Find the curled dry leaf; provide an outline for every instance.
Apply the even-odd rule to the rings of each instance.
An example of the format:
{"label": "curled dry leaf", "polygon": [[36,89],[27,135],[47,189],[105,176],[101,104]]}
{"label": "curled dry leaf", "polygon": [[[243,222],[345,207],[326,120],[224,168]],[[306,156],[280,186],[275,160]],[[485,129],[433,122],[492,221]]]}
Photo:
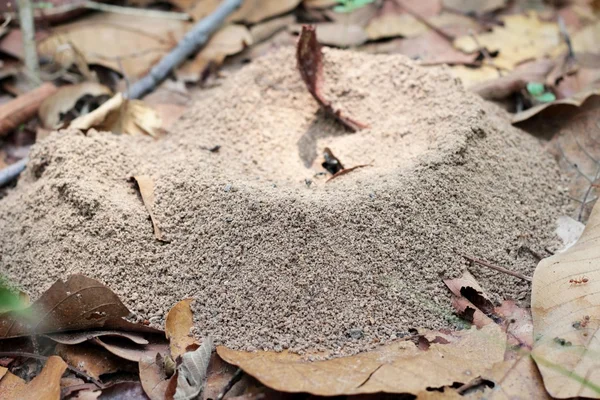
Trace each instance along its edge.
{"label": "curled dry leaf", "polygon": [[531,299],[534,329],[534,346],[532,355],[543,377],[545,386],[551,396],[558,398],[581,397],[600,399],[600,369],[598,363],[600,352],[600,277],[600,208],[596,206],[580,239],[566,251],[543,260],[539,263],[534,273]]}
{"label": "curled dry leaf", "polygon": [[127,332],[111,330],[99,330],[97,331],[76,332],[58,333],[45,335],[45,336],[58,343],[70,345],[79,344],[97,337],[108,336],[115,336],[128,339],[137,344],[147,344],[149,343],[142,334],[135,332]]}
{"label": "curled dry leaf", "polygon": [[493,58],[494,65],[500,68],[511,70],[517,65],[529,60],[542,58],[558,50],[563,50],[564,46],[561,41],[558,24],[542,21],[534,11],[526,15],[517,14],[500,17],[505,26],[497,26],[490,32],[481,33],[476,35],[476,39],[469,34],[458,38],[453,42],[457,48],[467,53],[479,52],[481,46],[485,48],[490,52],[498,52],[497,56]]}
{"label": "curled dry leaf", "polygon": [[140,100],[125,99],[122,93],[118,93],[93,111],[85,115],[79,117],[72,121],[69,127],[86,131],[92,128],[99,130],[109,131],[117,134],[148,135],[155,137],[161,132],[162,122],[157,112]]}
{"label": "curled dry leaf", "polygon": [[202,345],[196,351],[185,353],[182,357],[182,361],[177,370],[178,375],[176,392],[174,398],[176,400],[189,400],[194,399],[200,394],[203,389],[206,376],[213,349],[213,343],[211,338],[207,337],[203,341]]}
{"label": "curled dry leaf", "polygon": [[[85,82],[80,84],[60,87],[54,94],[44,100],[38,111],[38,115],[44,128],[49,129],[58,129],[65,125],[64,115],[75,108],[85,98],[90,100],[102,96],[112,96],[112,91],[107,87],[95,82]],[[84,114],[92,110],[88,109],[83,109],[77,110],[77,113]],[[84,107],[85,103],[80,106]]]}
{"label": "curled dry leaf", "polygon": [[315,28],[310,26],[303,26],[302,30],[297,46],[297,59],[299,72],[309,91],[313,97],[319,104],[326,114],[336,119],[346,127],[352,131],[356,131],[367,127],[367,125],[357,121],[342,114],[341,110],[334,110],[332,104],[324,98],[321,92],[322,79],[322,53],[321,46],[317,40]]}
{"label": "curled dry leaf", "polygon": [[177,376],[173,374],[169,379],[165,371],[164,360],[160,354],[156,354],[155,357],[149,356],[143,357],[139,362],[139,370],[140,382],[145,392],[151,400],[162,400],[172,398],[175,392],[175,388]]}
{"label": "curled dry leaf", "polygon": [[59,280],[54,284],[36,301],[27,309],[17,312],[6,313],[0,316],[0,337],[7,338],[22,336],[34,333],[39,334],[75,330],[82,330],[100,328],[108,321],[113,318],[120,318],[128,315],[129,311],[122,303],[116,294],[96,280],[77,274],[70,276],[66,282]]}
{"label": "curled dry leaf", "polygon": [[191,329],[193,326],[193,315],[190,306],[193,299],[186,299],[177,303],[169,312],[166,317],[165,328],[166,337],[170,342],[171,359],[175,360],[186,352],[190,346],[197,346],[199,345],[191,334]]}
{"label": "curled dry leaf", "polygon": [[143,175],[135,176],[133,178],[137,183],[143,202],[148,212],[153,226],[155,238],[160,241],[164,241],[162,234],[157,224],[154,214],[153,210],[154,206],[154,183],[151,177]]}
{"label": "curled dry leaf", "polygon": [[92,339],[92,342],[103,347],[111,353],[126,360],[137,362],[148,357],[154,357],[157,353],[164,357],[168,354],[169,348],[168,344],[164,338],[153,336],[149,338],[149,343],[144,345],[139,345],[123,339],[106,336],[102,338],[96,338]]}
{"label": "curled dry leaf", "polygon": [[0,398],[5,399],[18,399],[55,400],[60,398],[61,392],[60,384],[61,378],[68,365],[58,356],[51,356],[48,359],[41,372],[31,382],[27,383],[9,372],[5,372],[5,374],[0,381]]}
{"label": "curled dry leaf", "polygon": [[136,364],[125,362],[120,358],[108,352],[101,347],[92,345],[88,343],[81,344],[71,345],[58,344],[55,349],[57,355],[61,357],[66,362],[73,367],[86,373],[95,379],[99,379],[101,375],[105,374],[114,373],[119,371],[134,372]]}
{"label": "curled dry leaf", "polygon": [[261,351],[251,353],[233,350],[223,347],[216,348],[219,356],[228,363],[236,365],[268,387],[285,392],[303,392],[323,396],[332,396],[382,392],[391,393],[418,393],[430,387],[449,386],[456,382],[464,383],[479,375],[497,362],[502,361],[505,352],[506,336],[496,324],[491,324],[479,330],[475,328],[457,332],[452,343],[444,344],[430,342],[428,350],[419,350],[412,341],[399,341],[372,351],[353,356],[313,362],[303,360],[301,356],[285,352],[280,353]]}

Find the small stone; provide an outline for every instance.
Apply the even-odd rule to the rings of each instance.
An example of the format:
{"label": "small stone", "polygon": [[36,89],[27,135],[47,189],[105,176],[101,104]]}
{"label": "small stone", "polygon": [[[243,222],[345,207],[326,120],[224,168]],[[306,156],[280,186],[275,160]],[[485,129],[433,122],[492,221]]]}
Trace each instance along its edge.
{"label": "small stone", "polygon": [[362,329],[356,328],[351,328],[347,333],[348,336],[354,339],[360,339],[364,337],[364,333]]}
{"label": "small stone", "polygon": [[224,189],[225,192],[230,192],[232,188],[232,184],[227,184]]}

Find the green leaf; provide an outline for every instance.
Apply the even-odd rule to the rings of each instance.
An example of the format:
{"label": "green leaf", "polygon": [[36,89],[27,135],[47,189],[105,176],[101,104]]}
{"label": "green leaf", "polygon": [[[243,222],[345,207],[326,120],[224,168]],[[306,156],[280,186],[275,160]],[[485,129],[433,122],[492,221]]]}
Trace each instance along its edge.
{"label": "green leaf", "polygon": [[545,90],[544,84],[542,83],[534,82],[530,82],[528,83],[527,84],[527,91],[534,97],[543,95]]}
{"label": "green leaf", "polygon": [[348,13],[358,9],[374,2],[374,0],[338,0],[340,5],[334,7],[333,10],[339,13]]}
{"label": "green leaf", "polygon": [[552,102],[556,100],[556,96],[551,92],[544,92],[544,93],[538,96],[534,96],[536,100],[542,103],[547,103]]}

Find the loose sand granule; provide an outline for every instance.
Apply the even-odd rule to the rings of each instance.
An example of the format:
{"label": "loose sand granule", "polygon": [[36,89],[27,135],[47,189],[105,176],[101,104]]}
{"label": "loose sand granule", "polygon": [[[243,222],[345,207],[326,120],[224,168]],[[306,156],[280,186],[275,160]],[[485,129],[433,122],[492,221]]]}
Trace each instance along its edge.
{"label": "loose sand granule", "polygon": [[[353,134],[321,114],[298,76],[292,50],[283,50],[255,61],[213,89],[161,140],[97,133],[59,132],[36,145],[27,169],[16,188],[0,201],[0,271],[36,297],[58,279],[77,272],[99,279],[115,291],[138,317],[160,323],[171,306],[185,297],[194,297],[197,335],[212,335],[216,342],[238,349],[280,349],[329,351],[331,355],[353,354],[406,334],[409,328],[438,328],[451,325],[452,309],[441,278],[457,276],[468,265],[460,254],[476,256],[530,276],[537,262],[530,249],[545,255],[544,248],[553,241],[554,222],[564,206],[556,164],[535,139],[511,126],[503,112],[466,91],[442,69],[425,69],[400,56],[371,55],[325,49],[325,95],[349,115],[371,127]],[[528,283],[475,265],[469,269],[496,300],[511,297],[527,303]],[[148,173],[155,179],[155,217],[169,243],[156,242],[146,210],[129,177]],[[370,164],[327,183],[320,163],[326,146],[347,166]],[[220,152],[212,153],[205,149],[221,144]]]}

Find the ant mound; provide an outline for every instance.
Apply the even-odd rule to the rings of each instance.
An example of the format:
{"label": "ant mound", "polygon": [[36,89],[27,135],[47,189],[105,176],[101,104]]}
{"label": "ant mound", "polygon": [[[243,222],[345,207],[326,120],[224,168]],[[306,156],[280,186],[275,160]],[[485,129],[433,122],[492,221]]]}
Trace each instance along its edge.
{"label": "ant mound", "polygon": [[[160,325],[168,309],[182,298],[195,297],[196,335],[212,335],[216,342],[235,349],[287,349],[297,352],[323,351],[332,356],[352,354],[406,335],[409,329],[452,327],[450,296],[441,279],[458,276],[467,267],[495,299],[511,298],[528,303],[528,282],[469,263],[462,255],[481,258],[530,277],[545,248],[554,245],[554,223],[565,203],[555,162],[532,137],[510,125],[504,112],[465,91],[443,68],[425,69],[402,56],[372,55],[325,49],[324,95],[347,115],[369,126],[353,134],[321,112],[301,81],[292,50],[282,50],[253,62],[209,92],[160,140],[95,132],[57,132],[35,146],[28,167],[17,186],[0,201],[0,271],[35,296],[69,274],[80,273],[101,280],[119,295],[136,316]],[[154,217],[167,242],[156,241],[146,208],[130,178],[135,175],[148,175],[154,180]],[[367,165],[331,179],[322,165],[327,147],[346,168]]]}

